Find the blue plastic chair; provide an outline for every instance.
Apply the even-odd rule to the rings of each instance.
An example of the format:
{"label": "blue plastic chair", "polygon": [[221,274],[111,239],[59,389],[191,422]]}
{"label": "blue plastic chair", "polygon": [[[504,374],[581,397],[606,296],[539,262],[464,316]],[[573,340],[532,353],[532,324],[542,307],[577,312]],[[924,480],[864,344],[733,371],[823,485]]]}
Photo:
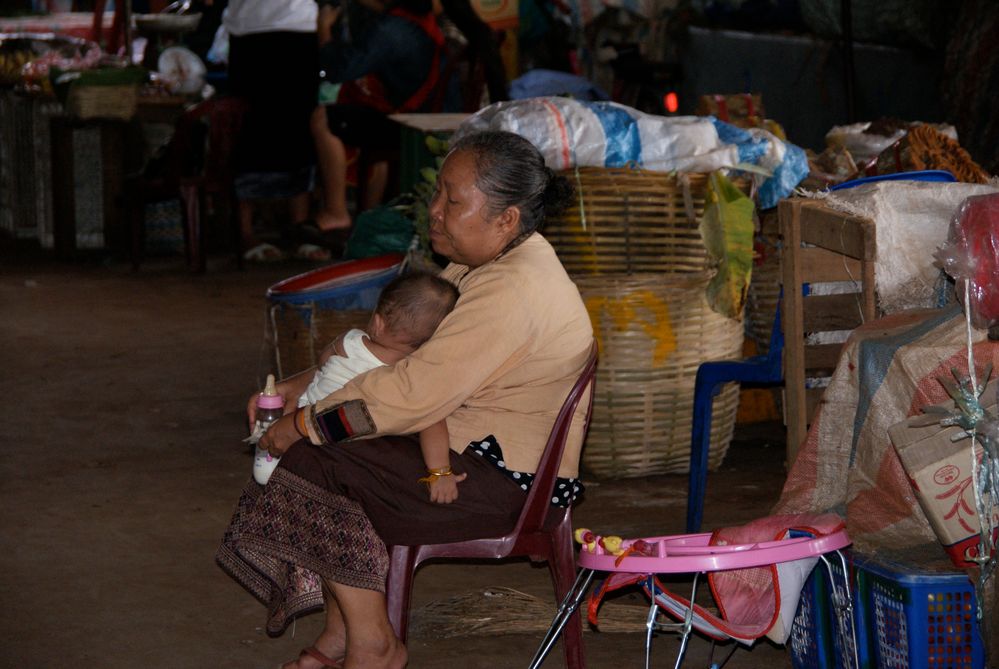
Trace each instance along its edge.
{"label": "blue plastic chair", "polygon": [[695,380],[693,418],[687,508],[686,533],[699,533],[702,520],[707,474],[713,399],[717,396],[724,385],[731,382],[759,385],[778,384],[783,380],[782,362],[784,342],[781,321],[781,294],[777,306],[767,353],[740,360],[713,361],[702,363],[698,368]]}

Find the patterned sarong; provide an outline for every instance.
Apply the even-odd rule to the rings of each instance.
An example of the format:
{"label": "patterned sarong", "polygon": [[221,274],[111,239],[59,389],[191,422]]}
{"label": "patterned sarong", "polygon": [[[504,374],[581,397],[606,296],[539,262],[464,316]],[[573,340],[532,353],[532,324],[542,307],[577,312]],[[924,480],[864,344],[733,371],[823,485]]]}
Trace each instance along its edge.
{"label": "patterned sarong", "polygon": [[273,635],[280,634],[295,617],[323,607],[322,579],[383,592],[389,563],[386,547],[375,531],[360,505],[351,499],[332,493],[280,467],[275,470],[267,486],[260,486],[250,479],[239,500],[216,557],[218,564],[266,606],[268,611],[267,632]]}

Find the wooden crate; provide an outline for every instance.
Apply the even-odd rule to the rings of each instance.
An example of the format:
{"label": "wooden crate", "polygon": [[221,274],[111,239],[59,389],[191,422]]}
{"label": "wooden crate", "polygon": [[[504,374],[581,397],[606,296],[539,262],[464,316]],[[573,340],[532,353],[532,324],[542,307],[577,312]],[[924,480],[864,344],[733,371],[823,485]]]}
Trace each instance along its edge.
{"label": "wooden crate", "polygon": [[[784,369],[785,389],[785,417],[787,428],[787,462],[790,467],[807,433],[808,427],[824,392],[823,388],[806,388],[806,378],[831,376],[843,347],[842,343],[808,345],[805,337],[810,334],[851,329],[876,318],[875,276],[876,238],[875,224],[872,220],[835,211],[816,200],[794,198],[779,202],[779,220],[783,246],[781,256],[781,277],[783,288]],[[856,285],[856,292],[831,295],[806,295],[808,284],[852,280]]]}

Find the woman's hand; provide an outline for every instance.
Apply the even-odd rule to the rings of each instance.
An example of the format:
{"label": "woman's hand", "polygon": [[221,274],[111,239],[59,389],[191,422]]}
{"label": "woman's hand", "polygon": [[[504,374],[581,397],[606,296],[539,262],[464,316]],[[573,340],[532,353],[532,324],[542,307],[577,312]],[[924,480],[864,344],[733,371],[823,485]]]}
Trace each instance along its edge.
{"label": "woman's hand", "polygon": [[467,473],[455,474],[447,476],[435,476],[428,485],[431,501],[436,503],[447,504],[454,502],[458,497],[458,484],[467,478]]}
{"label": "woman's hand", "polygon": [[[283,414],[287,415],[296,411],[299,398],[304,393],[316,369],[310,368],[300,373],[279,382],[274,386],[278,395],[282,396],[284,400]],[[248,398],[247,406],[248,428],[252,434],[255,425],[257,409],[257,399],[261,393],[254,393]]]}
{"label": "woman's hand", "polygon": [[261,438],[258,447],[267,451],[274,457],[281,457],[291,445],[302,438],[296,429],[294,422],[295,414],[288,414],[279,419],[272,424]]}

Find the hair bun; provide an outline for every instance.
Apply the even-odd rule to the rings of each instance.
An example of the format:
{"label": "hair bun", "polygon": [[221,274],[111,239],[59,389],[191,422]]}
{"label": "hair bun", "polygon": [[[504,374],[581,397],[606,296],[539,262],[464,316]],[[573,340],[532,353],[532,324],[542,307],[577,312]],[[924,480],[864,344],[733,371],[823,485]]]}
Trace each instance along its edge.
{"label": "hair bun", "polygon": [[556,173],[546,167],[549,177],[542,197],[544,205],[545,218],[557,216],[563,212],[571,202],[575,193],[575,188],[572,182],[564,176]]}

